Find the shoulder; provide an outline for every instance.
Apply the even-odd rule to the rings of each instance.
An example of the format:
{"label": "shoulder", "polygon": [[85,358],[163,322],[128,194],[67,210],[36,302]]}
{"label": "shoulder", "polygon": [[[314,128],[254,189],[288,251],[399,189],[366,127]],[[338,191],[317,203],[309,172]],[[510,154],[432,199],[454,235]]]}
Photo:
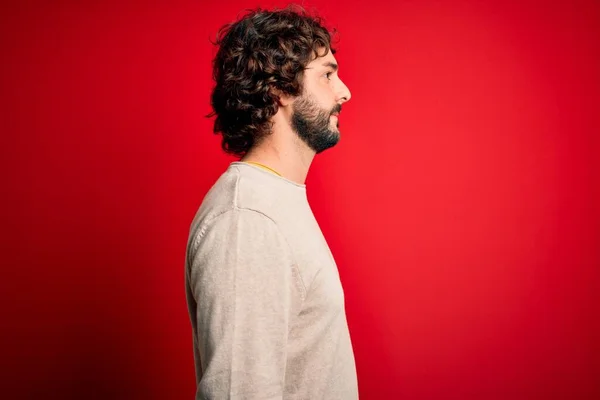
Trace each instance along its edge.
{"label": "shoulder", "polygon": [[267,216],[276,204],[279,197],[278,194],[281,190],[274,184],[274,180],[266,178],[263,173],[248,167],[245,168],[233,162],[229,167],[217,180],[204,197],[193,223],[198,223],[213,219],[219,215],[229,211],[244,209],[255,211]]}
{"label": "shoulder", "polygon": [[288,248],[287,241],[275,221],[269,216],[261,211],[244,208],[233,207],[225,210],[202,221],[191,238],[190,245],[190,250],[193,252],[202,248],[206,249],[216,246],[221,246],[226,243],[236,243],[236,247],[278,247],[282,249]]}

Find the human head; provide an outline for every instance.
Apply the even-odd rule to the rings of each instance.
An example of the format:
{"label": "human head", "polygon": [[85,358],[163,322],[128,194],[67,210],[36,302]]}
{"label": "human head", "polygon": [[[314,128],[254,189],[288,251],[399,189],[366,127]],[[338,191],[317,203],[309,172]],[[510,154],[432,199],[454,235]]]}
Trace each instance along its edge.
{"label": "human head", "polygon": [[279,111],[279,95],[299,97],[299,102],[294,108],[296,116],[300,110],[300,119],[310,117],[308,123],[314,122],[316,106],[323,112],[324,104],[320,105],[305,90],[304,79],[308,66],[316,60],[326,56],[333,57],[336,51],[332,45],[331,33],[323,26],[320,18],[309,15],[300,7],[289,7],[282,10],[265,11],[260,9],[252,10],[237,21],[222,27],[217,36],[218,51],[213,63],[213,78],[216,84],[211,97],[213,111],[209,116],[216,116],[213,132],[222,134],[222,147],[227,152],[241,156],[271,132],[272,124],[271,118]]}

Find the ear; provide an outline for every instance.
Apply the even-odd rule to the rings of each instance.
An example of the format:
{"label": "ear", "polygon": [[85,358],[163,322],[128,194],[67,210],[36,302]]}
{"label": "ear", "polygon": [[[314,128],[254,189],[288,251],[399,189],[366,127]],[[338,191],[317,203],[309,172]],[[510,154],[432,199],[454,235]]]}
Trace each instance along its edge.
{"label": "ear", "polygon": [[278,99],[278,105],[282,107],[285,107],[293,103],[295,97],[287,94],[276,88],[271,87],[271,91]]}

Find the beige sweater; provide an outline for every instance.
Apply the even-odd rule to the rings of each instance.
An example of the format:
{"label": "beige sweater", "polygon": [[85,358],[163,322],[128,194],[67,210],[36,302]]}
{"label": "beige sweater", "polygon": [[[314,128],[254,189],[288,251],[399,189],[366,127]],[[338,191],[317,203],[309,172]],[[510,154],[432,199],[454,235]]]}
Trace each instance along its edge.
{"label": "beige sweater", "polygon": [[358,399],[355,363],[345,313],[343,292],[335,262],[307,201],[306,187],[249,164],[234,161],[206,195],[191,225],[186,261],[186,293],[192,327],[197,383],[196,399]]}

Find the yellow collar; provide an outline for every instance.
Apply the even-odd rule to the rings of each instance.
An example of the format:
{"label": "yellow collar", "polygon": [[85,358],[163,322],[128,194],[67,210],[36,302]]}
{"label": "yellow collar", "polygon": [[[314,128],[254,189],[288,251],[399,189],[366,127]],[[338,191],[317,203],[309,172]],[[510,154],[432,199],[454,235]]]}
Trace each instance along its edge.
{"label": "yellow collar", "polygon": [[282,175],[273,169],[257,162],[245,161],[245,163],[252,164],[262,168],[271,172],[281,177]]}

